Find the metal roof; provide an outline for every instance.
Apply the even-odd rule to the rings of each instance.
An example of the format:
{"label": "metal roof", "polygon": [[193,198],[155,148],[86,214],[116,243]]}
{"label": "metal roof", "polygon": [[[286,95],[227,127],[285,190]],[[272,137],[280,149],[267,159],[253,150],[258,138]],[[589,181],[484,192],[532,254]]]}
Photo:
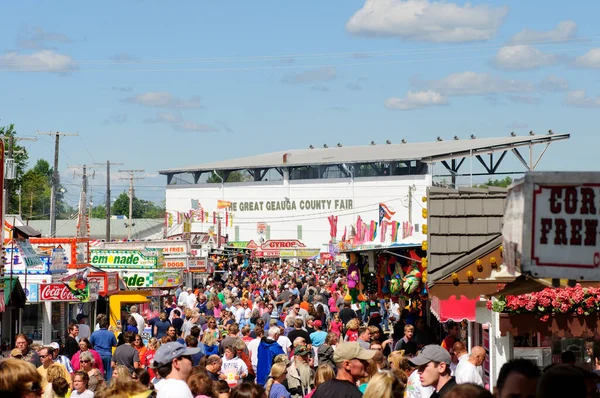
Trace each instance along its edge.
{"label": "metal roof", "polygon": [[508,150],[517,147],[551,142],[571,138],[569,133],[562,134],[534,135],[507,137],[463,139],[456,139],[444,141],[354,146],[346,146],[282,151],[242,158],[218,161],[194,166],[160,170],[159,174],[186,173],[219,170],[229,170],[320,165],[350,163],[362,163],[419,160],[425,162],[433,162],[447,159],[465,157],[485,153]]}

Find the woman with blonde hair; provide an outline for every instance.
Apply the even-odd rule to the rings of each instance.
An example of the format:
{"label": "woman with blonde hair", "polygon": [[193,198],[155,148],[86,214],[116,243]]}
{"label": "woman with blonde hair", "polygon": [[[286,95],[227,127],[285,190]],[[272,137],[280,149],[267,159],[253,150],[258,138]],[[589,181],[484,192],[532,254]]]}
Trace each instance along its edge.
{"label": "woman with blonde hair", "polygon": [[102,373],[99,369],[94,366],[96,359],[89,351],[81,352],[79,359],[80,370],[81,370],[88,374],[89,379],[88,384],[88,389],[93,392],[100,388],[104,383],[104,377]]}
{"label": "woman with blonde hair", "polygon": [[143,385],[130,377],[128,378],[123,378],[113,379],[108,387],[94,393],[94,398],[147,398],[152,392]]}
{"label": "woman with blonde hair", "polygon": [[282,383],[287,377],[287,365],[283,362],[278,362],[273,364],[271,368],[270,374],[267,382],[265,385],[266,394],[267,398],[291,398],[290,394],[287,390]]}
{"label": "woman with blonde hair", "polygon": [[[215,335],[215,333],[208,329],[207,329],[204,334],[202,339],[202,343],[204,346],[205,355],[207,356],[214,355],[218,355],[219,353],[218,335]],[[213,319],[214,322],[214,318]]]}
{"label": "woman with blonde hair", "polygon": [[161,345],[160,341],[157,338],[153,337],[149,339],[147,348],[143,356],[140,357],[140,364],[147,369],[150,375],[151,379],[154,379],[156,375],[155,373],[155,369],[152,368],[152,364],[156,351]]}
{"label": "woman with blonde hair", "polygon": [[307,394],[305,398],[311,398],[314,393],[319,386],[324,383],[334,378],[335,374],[333,369],[330,365],[322,363],[318,367],[315,374],[315,380],[314,385],[315,383],[314,389],[308,394]]}
{"label": "woman with blonde hair", "polygon": [[14,359],[10,358],[0,361],[0,391],[15,394],[22,397],[34,396],[39,397],[43,391],[41,385],[41,376],[37,371],[34,365],[22,359]]}
{"label": "woman with blonde hair", "polygon": [[48,367],[46,377],[47,384],[44,388],[44,395],[43,393],[44,398],[53,398],[55,395],[53,391],[53,387],[52,384],[56,379],[60,378],[64,378],[65,374],[64,368],[61,364],[54,363]]}
{"label": "woman with blonde hair", "polygon": [[365,398],[404,398],[405,385],[397,378],[393,372],[389,371],[383,371],[374,375],[369,382],[363,396]]}
{"label": "woman with blonde hair", "polygon": [[368,364],[365,369],[366,374],[367,375],[360,379],[360,381],[359,390],[364,394],[368,384],[369,384],[372,377],[378,373],[378,369],[377,365],[372,358],[371,360],[366,361]]}
{"label": "woman with blonde hair", "polygon": [[126,366],[122,365],[118,365],[113,369],[112,378],[115,379],[132,379],[131,374]]}

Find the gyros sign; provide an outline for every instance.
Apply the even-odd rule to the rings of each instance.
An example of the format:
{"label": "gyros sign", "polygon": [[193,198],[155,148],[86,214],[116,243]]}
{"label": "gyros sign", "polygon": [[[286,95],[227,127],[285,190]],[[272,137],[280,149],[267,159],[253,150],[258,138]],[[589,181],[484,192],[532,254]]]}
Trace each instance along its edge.
{"label": "gyros sign", "polygon": [[52,284],[44,284],[40,285],[40,301],[79,301],[64,284],[60,283],[54,283]]}

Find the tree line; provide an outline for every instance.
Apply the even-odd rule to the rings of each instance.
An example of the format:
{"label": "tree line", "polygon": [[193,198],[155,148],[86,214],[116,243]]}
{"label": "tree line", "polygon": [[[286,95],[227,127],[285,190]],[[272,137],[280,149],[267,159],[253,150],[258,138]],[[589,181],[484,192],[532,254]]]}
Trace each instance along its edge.
{"label": "tree line", "polygon": [[[5,214],[19,214],[19,208],[23,219],[37,220],[50,218],[50,204],[53,169],[48,161],[44,159],[37,160],[33,167],[29,167],[29,155],[27,149],[15,139],[13,146],[13,154],[16,170],[16,178],[11,180],[5,179],[5,188],[9,194],[8,207]],[[60,183],[60,177],[56,190],[56,203],[57,219],[67,219],[75,217],[79,211],[65,201],[65,194],[72,194],[79,198],[81,188],[76,188],[71,191]],[[164,218],[165,210],[164,200],[160,206],[155,204],[151,201],[140,199],[134,196],[133,201],[133,218]],[[111,216],[129,216],[129,197],[128,192],[124,190],[117,198],[111,206]],[[5,155],[8,151],[9,137],[17,138],[17,133],[14,124],[5,126],[0,126],[0,136],[5,137]],[[106,218],[106,208],[104,204],[87,209],[91,218]]]}

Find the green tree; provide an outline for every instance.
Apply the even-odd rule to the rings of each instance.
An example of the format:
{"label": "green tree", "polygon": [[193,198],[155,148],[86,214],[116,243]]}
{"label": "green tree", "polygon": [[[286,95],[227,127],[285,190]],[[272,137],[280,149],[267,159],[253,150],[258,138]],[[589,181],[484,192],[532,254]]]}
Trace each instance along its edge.
{"label": "green tree", "polygon": [[99,219],[105,219],[106,217],[106,206],[102,205],[99,205],[92,208],[90,218]]}
{"label": "green tree", "polygon": [[[245,175],[239,171],[233,171],[229,173],[226,182],[242,182],[251,180],[250,176]],[[207,183],[221,183],[221,179],[225,174],[221,171],[217,171],[218,177],[213,171],[207,180]]]}
{"label": "green tree", "polygon": [[502,179],[496,179],[492,180],[491,178],[484,184],[479,185],[478,187],[480,188],[491,187],[489,186],[498,187],[502,187],[507,188],[511,183],[512,185],[513,179],[508,176]]}
{"label": "green tree", "polygon": [[[113,215],[129,217],[129,194],[124,190],[117,198],[111,207],[111,212]],[[132,213],[132,218],[137,219],[142,218],[142,210],[139,204],[139,200],[134,196],[133,200]]]}
{"label": "green tree", "polygon": [[[165,214],[165,210],[164,206],[157,206],[151,201],[139,199],[134,194],[132,209],[133,217],[134,219],[147,218],[163,218]],[[129,216],[129,194],[125,191],[119,195],[111,207],[111,211],[112,215],[116,215]],[[104,212],[99,218],[105,218],[105,209]],[[103,205],[101,209],[104,209]]]}
{"label": "green tree", "polygon": [[[5,211],[9,214],[13,214],[18,212],[18,200],[17,190],[21,187],[22,189],[23,179],[28,159],[28,153],[25,147],[18,145],[16,140],[14,140],[13,147],[13,156],[16,166],[16,178],[12,180],[5,180],[5,188],[10,193],[8,207]],[[9,141],[9,137],[17,137],[17,133],[14,124],[11,124],[6,126],[0,126],[0,137],[5,137],[5,150],[8,151]]]}
{"label": "green tree", "polygon": [[45,219],[49,218],[51,188],[46,176],[31,169],[24,173],[22,180],[21,190],[23,206],[22,210],[27,219]]}

